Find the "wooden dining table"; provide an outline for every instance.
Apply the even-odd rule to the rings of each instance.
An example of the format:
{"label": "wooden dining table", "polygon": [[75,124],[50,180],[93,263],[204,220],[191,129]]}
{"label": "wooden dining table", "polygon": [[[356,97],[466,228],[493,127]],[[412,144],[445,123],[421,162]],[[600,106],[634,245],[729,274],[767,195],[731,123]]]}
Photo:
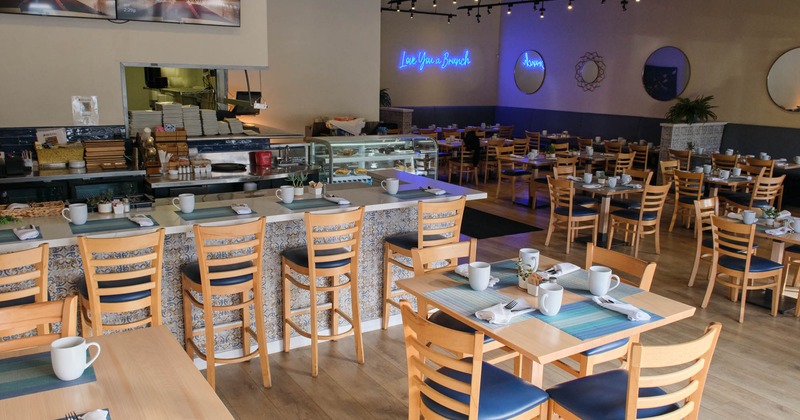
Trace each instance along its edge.
{"label": "wooden dining table", "polygon": [[[523,357],[522,377],[537,386],[542,386],[544,365],[596,347],[639,334],[692,316],[696,308],[668,298],[627,285],[626,295],[620,299],[650,313],[653,317],[647,322],[630,322],[625,316],[601,307],[593,303],[588,296],[588,276],[583,270],[558,278],[557,282],[565,287],[561,312],[553,317],[547,317],[536,312],[518,316],[509,325],[497,326],[478,319],[474,314],[476,306],[485,305],[482,309],[497,303],[505,303],[513,299],[522,298],[534,308],[538,305],[538,298],[531,295],[516,285],[516,271],[512,271],[512,278],[508,279],[509,267],[515,267],[514,259],[492,264],[492,274],[501,278],[498,286],[482,291],[473,291],[465,280],[452,273],[431,273],[398,281],[398,286],[416,297],[418,308],[427,308],[426,304],[438,308],[462,322],[513,349]],[[546,269],[559,261],[541,256],[539,268]],[[609,322],[614,322],[617,327],[609,330]],[[584,332],[575,332],[574,327]]]}
{"label": "wooden dining table", "polygon": [[[183,350],[174,336],[165,325],[96,337],[87,339],[101,344],[101,352],[93,366],[96,380],[74,385],[4,399],[0,399],[0,418],[39,419],[61,419],[69,412],[83,413],[98,409],[107,409],[111,419],[233,419],[232,415]],[[0,360],[50,351],[48,346],[36,348],[0,354]]]}

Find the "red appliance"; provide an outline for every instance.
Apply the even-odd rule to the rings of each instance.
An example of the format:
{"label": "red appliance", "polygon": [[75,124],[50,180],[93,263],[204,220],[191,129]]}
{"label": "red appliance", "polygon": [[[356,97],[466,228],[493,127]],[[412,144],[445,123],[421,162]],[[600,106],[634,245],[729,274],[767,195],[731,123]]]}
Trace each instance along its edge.
{"label": "red appliance", "polygon": [[250,157],[251,167],[257,167],[270,168],[272,161],[272,151],[254,151],[250,153]]}

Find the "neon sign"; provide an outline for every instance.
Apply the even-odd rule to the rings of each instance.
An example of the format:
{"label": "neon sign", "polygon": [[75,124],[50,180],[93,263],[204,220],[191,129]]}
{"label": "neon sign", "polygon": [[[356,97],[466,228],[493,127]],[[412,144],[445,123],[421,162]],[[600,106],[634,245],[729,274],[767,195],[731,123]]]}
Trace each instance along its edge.
{"label": "neon sign", "polygon": [[521,63],[524,67],[533,68],[538,68],[542,70],[544,70],[544,64],[543,60],[539,59],[530,59],[528,56],[528,52],[524,52],[524,57]]}
{"label": "neon sign", "polygon": [[427,51],[421,50],[415,55],[409,54],[404,50],[401,53],[398,67],[399,71],[408,68],[417,68],[417,72],[422,72],[427,68],[432,66],[441,70],[452,68],[462,68],[470,66],[472,62],[469,54],[469,50],[464,50],[463,54],[459,56],[453,55],[445,49],[439,56],[429,55]]}

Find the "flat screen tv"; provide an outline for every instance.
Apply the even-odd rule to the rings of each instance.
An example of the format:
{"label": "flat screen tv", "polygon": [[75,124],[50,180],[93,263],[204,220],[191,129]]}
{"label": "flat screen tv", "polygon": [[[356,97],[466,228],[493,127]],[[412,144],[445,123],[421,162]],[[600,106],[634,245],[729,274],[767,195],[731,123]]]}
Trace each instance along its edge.
{"label": "flat screen tv", "polygon": [[9,13],[46,16],[69,17],[104,19],[115,19],[116,15],[116,0],[0,0],[0,13]]}
{"label": "flat screen tv", "polygon": [[116,0],[116,19],[121,20],[146,21],[159,22],[240,27],[240,0]]}

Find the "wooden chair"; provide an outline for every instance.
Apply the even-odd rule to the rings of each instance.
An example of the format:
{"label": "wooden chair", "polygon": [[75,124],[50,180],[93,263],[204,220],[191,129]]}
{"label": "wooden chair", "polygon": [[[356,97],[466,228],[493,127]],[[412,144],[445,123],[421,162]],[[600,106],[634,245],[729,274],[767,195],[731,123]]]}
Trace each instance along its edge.
{"label": "wooden chair", "polygon": [[[60,338],[76,335],[77,319],[77,296],[68,296],[63,300],[49,301],[10,306],[0,308],[0,352],[12,351],[27,348],[47,345]],[[42,325],[48,325],[47,332],[31,336],[13,337],[34,329],[38,329]],[[50,323],[61,323],[60,333],[50,333]]]}
{"label": "wooden chair", "polygon": [[406,293],[394,287],[393,266],[411,272],[415,271],[414,265],[409,265],[406,261],[412,258],[412,253],[415,248],[423,249],[428,247],[458,242],[462,223],[466,200],[465,195],[455,199],[446,201],[418,201],[417,208],[417,230],[386,237],[384,242],[383,293],[382,329],[387,329],[389,324],[390,304],[399,308],[396,298]]}
{"label": "wooden chair", "polygon": [[629,234],[632,234],[632,244],[634,248],[634,257],[638,257],[640,244],[645,235],[654,235],[656,254],[660,254],[660,222],[665,200],[669,193],[670,185],[645,185],[639,209],[632,210],[624,209],[610,213],[610,228],[608,236],[608,248],[611,248],[615,230],[623,230],[626,242]]}
{"label": "wooden chair", "polygon": [[448,183],[450,183],[452,174],[455,173],[458,175],[458,181],[459,185],[462,185],[463,175],[466,174],[468,183],[470,175],[472,176],[473,182],[478,183],[478,166],[475,165],[473,160],[474,152],[468,149],[463,144],[458,153],[458,156],[451,158],[448,162]]}
{"label": "wooden chair", "polygon": [[737,211],[752,209],[762,209],[774,206],[776,200],[781,190],[786,175],[782,175],[778,177],[773,177],[761,176],[757,178],[751,193],[743,192],[727,192],[724,194],[720,194],[722,201],[726,206],[726,208]]}
{"label": "wooden chair", "polygon": [[610,153],[617,154],[622,152],[622,146],[621,142],[617,141],[607,141],[603,143],[604,147],[605,153]]}
{"label": "wooden chair", "polygon": [[[35,248],[3,254],[0,255],[0,286],[4,291],[0,292],[0,308],[38,302],[46,302],[48,298],[48,273],[49,245],[45,243]],[[39,335],[49,334],[49,326],[46,322],[36,327]]]}
{"label": "wooden chair", "polygon": [[[588,243],[587,247],[585,267],[587,271],[592,265],[601,265],[611,268],[613,272],[621,277],[621,281],[646,291],[650,290],[657,266],[656,262],[649,262]],[[638,334],[629,339],[622,339],[569,357],[578,363],[578,370],[561,360],[553,361],[554,365],[577,377],[592,375],[595,367],[599,364],[615,360],[622,360],[626,355],[629,348],[629,343],[638,342]]]}
{"label": "wooden chair", "polygon": [[[561,172],[564,176],[571,175],[577,176],[577,166],[578,158],[575,156],[556,156],[556,162],[552,167],[572,167],[571,174],[565,171]],[[547,185],[547,175],[538,177],[531,182],[529,194],[535,206],[536,202],[536,197],[538,193],[538,184]]]}
{"label": "wooden chair", "polygon": [[[487,142],[486,151],[483,155],[483,159],[481,161],[481,167],[484,174],[484,184],[486,184],[488,180],[488,174],[490,170],[497,172],[499,169],[499,164],[497,160],[497,146],[504,146],[504,139],[489,139]],[[513,147],[511,147],[512,152],[513,154]]]}
{"label": "wooden chair", "polygon": [[[306,246],[284,250],[281,257],[283,292],[283,351],[289,353],[291,346],[291,329],[295,330],[300,335],[311,340],[311,375],[317,378],[319,371],[319,356],[318,341],[323,340],[339,340],[350,335],[354,336],[357,363],[364,364],[364,357],[359,300],[359,260],[364,212],[364,207],[338,212],[305,212]],[[325,335],[319,334],[319,311],[330,312],[330,333]],[[303,291],[300,296],[308,296],[309,302],[293,302],[301,307],[293,310],[292,286]],[[340,308],[341,291],[349,290],[350,300],[350,316]],[[310,318],[307,330],[303,328],[303,322],[294,318],[306,316]],[[340,333],[340,318],[347,322],[351,328]],[[306,284],[295,277],[294,273],[309,277]],[[318,286],[318,277],[325,277],[325,286]],[[318,294],[324,294],[321,302]]]}
{"label": "wooden chair", "polygon": [[641,145],[631,144],[629,147],[630,151],[636,153],[633,160],[633,168],[647,169],[649,162],[649,154],[650,148],[646,145]]}
{"label": "wooden chair", "polygon": [[[532,172],[526,169],[518,168],[517,169],[513,163],[502,163],[498,162],[499,169],[497,179],[498,177],[495,199],[499,196],[502,181],[505,179],[511,181],[511,200],[513,201],[516,196],[516,185],[518,180],[522,179],[524,182],[531,183]],[[496,156],[509,155],[515,151],[513,146],[494,147]]]}
{"label": "wooden chair", "polygon": [[[161,296],[164,229],[160,228],[150,233],[122,237],[104,238],[78,236],[78,245],[84,269],[84,279],[78,282],[83,337],[92,335],[99,336],[104,334],[105,330],[116,331],[131,329],[146,325],[157,326],[162,324]],[[104,314],[129,312],[127,317],[116,316],[115,322],[106,322]],[[149,313],[132,320],[130,312],[142,310],[149,307]]]}
{"label": "wooden chair", "polygon": [[769,177],[773,177],[775,162],[774,160],[766,160],[754,158],[746,158],[746,164],[750,166],[759,168],[761,167],[765,168],[763,176]]}
{"label": "wooden chair", "polygon": [[676,160],[679,161],[679,170],[686,171],[690,171],[690,167],[691,161],[692,150],[684,150],[668,149],[669,158],[672,160]]}
{"label": "wooden chair", "polygon": [[631,153],[616,153],[616,160],[606,160],[606,166],[605,171],[607,176],[618,176],[622,174],[626,171],[632,169],[635,156],[636,156],[636,151]]}
{"label": "wooden chair", "polygon": [[387,129],[386,134],[390,135],[394,135],[401,134],[401,130],[398,128],[396,129]]}
{"label": "wooden chair", "polygon": [[[266,332],[262,284],[264,246],[265,216],[256,220],[232,225],[213,226],[193,225],[198,260],[181,266],[181,284],[183,299],[185,348],[191,359],[196,355],[207,362],[207,381],[215,389],[216,365],[243,362],[259,356],[263,387],[271,387],[271,379],[266,342]],[[214,344],[216,332],[239,328],[244,353],[241,357],[218,358]],[[240,321],[214,324],[215,315],[235,312],[240,312]],[[202,325],[194,328],[193,307],[202,310]],[[251,338],[257,345],[257,350],[251,350]],[[202,344],[198,344],[197,337],[203,337]],[[251,324],[251,320],[255,320],[255,330]]]}
{"label": "wooden chair", "polygon": [[569,143],[552,143],[552,144],[555,149],[556,153],[569,151]]}
{"label": "wooden chair", "polygon": [[686,172],[678,170],[674,172],[675,191],[674,208],[672,218],[670,224],[669,231],[672,232],[677,218],[679,214],[683,215],[687,229],[690,228],[694,210],[694,201],[702,198],[704,177],[704,173]]}
{"label": "wooden chair", "polygon": [[711,197],[694,201],[695,209],[695,236],[697,241],[695,257],[691,274],[687,286],[692,287],[697,275],[701,259],[710,259],[713,253],[713,239],[703,233],[712,231],[711,222],[711,216],[719,216],[719,201],[718,197]]}
{"label": "wooden chair", "polygon": [[436,129],[434,128],[419,128],[417,133],[421,135],[436,134]]}
{"label": "wooden chair", "polygon": [[444,128],[441,130],[442,138],[445,139],[452,137],[458,139],[462,137],[461,132],[457,129],[448,129]]}
{"label": "wooden chair", "polygon": [[586,138],[578,137],[578,143],[579,149],[581,152],[585,151],[587,147],[593,147],[593,139],[589,138]]}
{"label": "wooden chair", "polygon": [[739,159],[739,155],[728,155],[716,153],[711,155],[712,159],[712,166],[722,169],[729,170],[734,168],[737,166]]}
{"label": "wooden chair", "polygon": [[[797,270],[792,281],[792,286],[795,288],[800,280],[800,245],[792,245],[785,248],[784,251],[783,264],[785,268],[783,287],[785,288],[788,284],[790,269],[792,265],[797,265]],[[800,316],[800,312],[796,308],[795,316]],[[799,304],[797,308],[800,308]]]}
{"label": "wooden chair", "polygon": [[528,139],[524,138],[513,138],[512,145],[514,149],[514,154],[524,156],[528,154],[530,145]]}
{"label": "wooden chair", "polygon": [[500,125],[498,128],[498,132],[497,134],[499,138],[505,139],[509,139],[513,138],[514,125],[506,126]]}
{"label": "wooden chair", "polygon": [[541,136],[540,132],[525,131],[525,136],[529,142],[529,150],[539,153],[541,146]]}
{"label": "wooden chair", "polygon": [[[401,306],[408,375],[409,419],[430,418],[467,418],[471,420],[482,418],[528,418],[541,417],[547,411],[548,395],[544,391],[505,371],[483,361],[484,334],[480,332],[473,333],[456,331],[433,323],[415,313],[408,301],[402,301]],[[472,358],[460,359],[459,354],[472,354]],[[513,398],[508,397],[513,392]]]}
{"label": "wooden chair", "polygon": [[617,369],[559,384],[549,389],[551,414],[556,414],[566,419],[596,419],[601,412],[605,418],[631,419],[644,418],[673,419],[698,419],[701,400],[709,368],[722,326],[718,323],[711,323],[700,338],[686,343],[670,345],[646,346],[637,343],[632,345],[628,370]]}
{"label": "wooden chair", "polygon": [[599,216],[597,210],[574,204],[574,194],[573,181],[565,179],[555,179],[548,176],[548,185],[551,199],[550,218],[550,223],[546,238],[545,245],[548,246],[552,235],[556,228],[562,228],[567,230],[566,247],[566,253],[569,254],[571,245],[580,230],[592,229],[592,242],[596,243],[598,220]]}
{"label": "wooden chair", "polygon": [[[738,320],[741,324],[744,320],[745,305],[748,291],[753,290],[773,289],[771,314],[774,318],[777,314],[782,287],[782,277],[783,265],[766,258],[756,256],[753,248],[756,224],[747,225],[718,216],[711,216],[713,240],[713,248],[712,263],[706,293],[701,307],[706,308],[710,300],[714,285],[718,283],[730,288],[730,297],[735,302],[738,296],[738,291],[741,291],[740,315]],[[724,273],[726,277],[717,277]]]}
{"label": "wooden chair", "polygon": [[679,161],[675,160],[668,160],[664,161],[659,161],[659,169],[661,174],[662,180],[662,185],[665,184],[672,183],[674,180],[674,171],[679,170]]}
{"label": "wooden chair", "polygon": [[[636,199],[630,199],[628,193],[619,198],[612,198],[610,201],[610,206],[613,207],[630,210],[635,210],[640,208],[641,200],[638,196]],[[650,184],[653,173],[649,170],[633,169],[625,170],[625,174],[631,175],[631,183],[635,184],[639,184],[644,188],[645,186]]]}

